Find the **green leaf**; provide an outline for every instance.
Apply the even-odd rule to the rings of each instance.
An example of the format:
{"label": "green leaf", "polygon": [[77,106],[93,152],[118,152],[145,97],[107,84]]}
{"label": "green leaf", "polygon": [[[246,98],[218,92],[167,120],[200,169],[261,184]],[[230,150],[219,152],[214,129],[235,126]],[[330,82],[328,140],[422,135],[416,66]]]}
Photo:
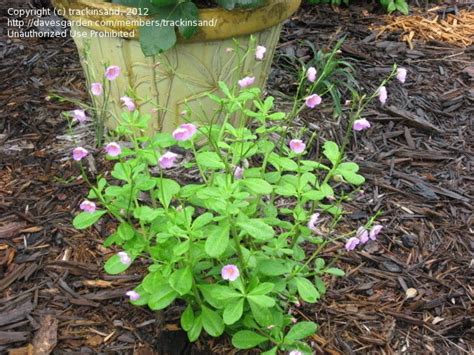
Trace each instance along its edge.
{"label": "green leaf", "polygon": [[249,190],[255,194],[260,195],[266,195],[271,193],[273,189],[271,185],[266,181],[262,179],[258,178],[246,178],[248,179],[241,180],[241,184],[247,187]]}
{"label": "green leaf", "polygon": [[395,0],[395,3],[397,10],[401,12],[402,14],[407,15],[409,14],[409,7],[406,1],[404,0]]}
{"label": "green leaf", "polygon": [[272,227],[260,219],[248,219],[248,220],[236,223],[240,228],[251,236],[258,240],[267,240],[273,238],[275,233]]}
{"label": "green leaf", "polygon": [[205,226],[210,223],[213,219],[213,214],[208,212],[206,212],[195,219],[192,225],[192,229],[195,230],[197,230]]}
{"label": "green leaf", "polygon": [[205,243],[205,252],[211,257],[216,258],[223,254],[227,248],[229,241],[229,224],[225,224],[222,226],[211,226],[208,232],[208,237]]}
{"label": "green leaf", "polygon": [[317,330],[317,326],[315,323],[307,321],[303,321],[305,322],[300,322],[294,325],[290,330],[285,337],[286,340],[294,340],[292,341],[303,339],[312,335],[315,334],[316,330]]}
{"label": "green leaf", "polygon": [[276,346],[272,348],[271,349],[261,353],[261,355],[277,355],[278,347],[279,346]]}
{"label": "green leaf", "polygon": [[199,316],[195,318],[194,322],[191,329],[188,331],[187,332],[188,338],[190,342],[192,342],[196,341],[199,337],[201,333],[202,329],[202,319],[200,314]]}
{"label": "green leaf", "polygon": [[339,276],[345,276],[345,272],[342,270],[338,268],[329,268],[325,270],[324,271],[324,272],[332,275]]}
{"label": "green leaf", "polygon": [[156,193],[157,198],[158,198],[164,207],[168,208],[173,197],[177,195],[180,191],[181,187],[176,181],[170,179],[166,179],[158,179],[156,184],[159,190]]}
{"label": "green leaf", "polygon": [[125,163],[116,163],[111,173],[111,175],[117,179],[125,181],[129,181],[129,180],[131,173],[131,169],[129,165]]}
{"label": "green leaf", "polygon": [[120,261],[120,257],[118,255],[114,255],[108,259],[104,266],[105,271],[109,274],[113,275],[118,274],[123,272],[129,268],[131,264],[124,264]]}
{"label": "green leaf", "polygon": [[[230,287],[218,285],[206,285],[207,290],[212,293],[212,297],[220,301],[224,301],[235,298],[239,298],[243,297],[243,295]],[[200,288],[203,286],[199,286]]]}
{"label": "green leaf", "polygon": [[122,222],[119,226],[117,230],[117,233],[120,239],[125,240],[129,240],[133,238],[135,234],[135,231],[133,227],[129,224],[125,222]]}
{"label": "green leaf", "polygon": [[188,240],[185,241],[178,244],[173,247],[173,255],[178,256],[182,255],[187,252],[188,252],[190,245],[190,241]]}
{"label": "green leaf", "polygon": [[180,295],[184,295],[190,291],[192,287],[193,277],[192,272],[189,266],[188,267],[176,270],[170,277],[169,281],[172,288],[177,291]]}
{"label": "green leaf", "polygon": [[249,295],[264,295],[269,293],[273,290],[275,285],[273,283],[265,282],[258,285],[253,289],[249,292]]}
{"label": "green leaf", "polygon": [[175,299],[179,294],[168,285],[164,285],[155,293],[150,295],[148,306],[153,310],[158,310],[163,309],[170,305]]}
{"label": "green leaf", "polygon": [[258,265],[258,269],[261,274],[268,276],[277,276],[285,274],[289,272],[290,270],[286,263],[282,260],[276,260],[271,259],[267,260],[259,261]]}
{"label": "green leaf", "polygon": [[148,206],[141,206],[134,209],[134,217],[138,219],[143,222],[147,223],[151,222],[158,217],[164,215],[164,212],[160,209],[155,209]]}
{"label": "green leaf", "polygon": [[193,326],[193,324],[195,320],[194,313],[192,307],[188,304],[187,308],[185,310],[182,314],[180,324],[181,322],[181,327],[187,332],[189,332]]}
{"label": "green leaf", "polygon": [[[189,39],[197,32],[197,21],[199,18],[199,14],[197,6],[191,1],[187,1],[179,4],[177,9],[180,19],[187,22],[192,24],[188,26],[185,25],[181,26],[178,22],[178,29],[180,33],[184,38]],[[193,21],[195,21],[196,23],[194,26]]]}
{"label": "green leaf", "polygon": [[220,336],[224,330],[224,323],[222,319],[218,313],[202,305],[202,323],[205,330],[209,335],[216,337]]}
{"label": "green leaf", "polygon": [[301,277],[299,277],[295,279],[298,292],[301,298],[305,301],[309,303],[314,303],[320,298],[320,294],[319,293],[313,285],[308,279]]}
{"label": "green leaf", "polygon": [[203,168],[212,169],[223,169],[225,168],[225,164],[221,161],[221,159],[217,153],[213,152],[204,152],[202,153],[198,153],[197,157],[196,155],[196,160],[199,165]]}
{"label": "green leaf", "polygon": [[248,301],[253,303],[260,307],[269,308],[274,306],[276,301],[272,298],[268,296],[264,295],[251,295],[250,293],[247,297]]}
{"label": "green leaf", "polygon": [[[176,4],[177,1],[175,0],[150,0],[150,2],[154,5],[161,7],[170,6]],[[133,1],[136,2],[136,1],[137,0]]]}
{"label": "green leaf", "polygon": [[333,165],[334,167],[339,161],[340,157],[340,153],[338,145],[334,142],[330,141],[326,141],[323,146],[323,153],[330,161]]}
{"label": "green leaf", "polygon": [[176,42],[176,35],[175,30],[173,26],[162,26],[146,25],[139,28],[139,33],[140,43],[142,51],[145,56],[152,56],[163,52],[174,46]]}
{"label": "green leaf", "polygon": [[233,346],[239,349],[249,349],[253,348],[262,343],[268,340],[267,338],[252,331],[247,330],[243,330],[234,334],[232,338],[232,342]]}
{"label": "green leaf", "polygon": [[225,308],[223,314],[223,319],[225,324],[229,325],[233,324],[239,320],[242,316],[243,312],[244,299],[242,298],[235,302],[230,302]]}
{"label": "green leaf", "polygon": [[106,211],[97,210],[93,212],[83,212],[76,216],[73,221],[73,226],[77,229],[83,229],[87,228],[92,225],[103,216],[106,212]]}
{"label": "green leaf", "polygon": [[275,189],[275,193],[281,196],[297,196],[297,192],[296,188],[292,185],[288,183],[286,183],[286,184],[278,186]]}

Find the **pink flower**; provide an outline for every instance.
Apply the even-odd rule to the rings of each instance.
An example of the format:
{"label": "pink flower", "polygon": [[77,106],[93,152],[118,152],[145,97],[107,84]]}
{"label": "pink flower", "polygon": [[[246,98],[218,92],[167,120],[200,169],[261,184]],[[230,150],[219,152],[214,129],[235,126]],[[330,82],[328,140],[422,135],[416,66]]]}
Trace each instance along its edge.
{"label": "pink flower", "polygon": [[368,231],[362,226],[360,226],[357,231],[356,233],[356,237],[358,238],[361,243],[365,243],[367,242],[369,238],[368,235]]}
{"label": "pink flower", "polygon": [[134,111],[136,109],[136,105],[135,104],[131,98],[127,96],[124,96],[120,98],[120,99],[125,106],[127,107],[128,111]]}
{"label": "pink flower", "polygon": [[316,225],[319,221],[320,214],[318,213],[314,213],[310,218],[307,225],[309,229],[315,232],[319,233],[319,231],[317,227],[316,229]]}
{"label": "pink flower", "polygon": [[378,91],[379,99],[379,101],[383,104],[385,104],[386,101],[388,96],[386,87],[385,86],[381,86]]}
{"label": "pink flower", "polygon": [[96,82],[91,84],[91,91],[94,96],[98,96],[102,95],[103,91],[103,87],[101,83]]}
{"label": "pink flower", "polygon": [[303,355],[303,353],[301,351],[297,350],[293,350],[289,352],[289,355]]}
{"label": "pink flower", "polygon": [[178,155],[169,151],[168,151],[159,158],[159,164],[162,169],[166,169],[171,168],[173,167],[176,159],[177,159]]}
{"label": "pink flower", "polygon": [[132,261],[130,257],[127,253],[122,251],[122,252],[117,253],[117,254],[119,258],[121,263],[125,265],[127,265],[131,264]]}
{"label": "pink flower", "polygon": [[407,74],[407,70],[404,68],[397,68],[397,73],[396,77],[401,83],[405,83],[406,78]]}
{"label": "pink flower", "polygon": [[124,294],[130,298],[130,301],[138,301],[136,300],[140,299],[140,294],[138,292],[131,290],[132,291],[128,291]]}
{"label": "pink flower", "polygon": [[174,130],[172,134],[175,140],[180,141],[185,141],[189,139],[196,133],[197,129],[197,127],[193,124],[183,124],[178,127],[178,128]]}
{"label": "pink flower", "polygon": [[255,56],[257,60],[263,60],[265,54],[267,49],[265,48],[267,47],[261,46],[260,45],[256,47]]}
{"label": "pink flower", "polygon": [[255,80],[255,77],[250,77],[248,76],[238,81],[238,83],[241,89],[242,89],[249,86],[253,84]]}
{"label": "pink flower", "polygon": [[84,200],[80,205],[80,209],[86,212],[91,213],[95,212],[96,210],[96,204],[93,202],[88,200]]}
{"label": "pink flower", "polygon": [[374,225],[370,231],[369,236],[370,239],[375,241],[378,235],[381,231],[383,228],[383,226],[381,225]]}
{"label": "pink flower", "polygon": [[73,121],[76,121],[82,123],[88,120],[88,118],[86,115],[85,111],[83,110],[75,109],[77,110],[72,111],[73,115]]}
{"label": "pink flower", "polygon": [[360,240],[356,237],[352,237],[350,238],[349,238],[345,245],[346,250],[349,251],[354,250],[360,242]]}
{"label": "pink flower", "polygon": [[305,98],[305,103],[307,107],[312,108],[316,107],[318,105],[322,102],[322,98],[318,95],[317,94],[313,94]]}
{"label": "pink flower", "polygon": [[361,131],[370,128],[371,126],[370,122],[364,118],[363,119],[359,119],[354,121],[353,125],[353,129],[356,131]]}
{"label": "pink flower", "polygon": [[221,271],[221,275],[224,280],[235,281],[240,275],[239,269],[238,269],[236,265],[229,264],[224,266]]}
{"label": "pink flower", "polygon": [[120,74],[121,69],[117,66],[113,65],[106,68],[105,75],[106,78],[111,81],[115,80]]}
{"label": "pink flower", "polygon": [[245,169],[240,167],[241,166],[237,166],[234,171],[234,178],[237,180],[239,180],[243,178],[243,174]]}
{"label": "pink flower", "polygon": [[73,149],[73,153],[72,153],[74,161],[80,161],[85,157],[87,156],[89,152],[85,149],[82,147],[77,147]]}
{"label": "pink flower", "polygon": [[314,82],[316,79],[317,70],[313,67],[309,67],[306,74],[308,82]]}
{"label": "pink flower", "polygon": [[305,144],[302,140],[296,139],[294,139],[290,141],[289,145],[291,150],[296,153],[298,154],[302,153],[305,149],[306,145]]}
{"label": "pink flower", "polygon": [[105,147],[105,150],[107,154],[113,157],[115,157],[121,154],[121,148],[119,144],[115,142],[110,142],[112,143],[108,143]]}

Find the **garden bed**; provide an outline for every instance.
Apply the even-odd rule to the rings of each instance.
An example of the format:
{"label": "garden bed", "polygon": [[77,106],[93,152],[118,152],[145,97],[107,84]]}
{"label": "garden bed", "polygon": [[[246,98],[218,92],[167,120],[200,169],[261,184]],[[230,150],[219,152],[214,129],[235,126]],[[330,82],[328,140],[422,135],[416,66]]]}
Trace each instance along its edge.
{"label": "garden bed", "polygon": [[[375,89],[394,61],[410,70],[407,84],[391,86],[388,106],[372,105],[364,116],[374,123],[371,130],[352,141],[350,155],[361,167],[368,181],[364,196],[351,203],[349,219],[355,224],[380,209],[384,212],[378,219],[386,226],[380,242],[341,256],[338,264],[349,276],[332,280],[327,295],[315,306],[306,305],[294,309],[295,316],[320,323],[321,329],[312,341],[317,353],[396,352],[423,353],[472,353],[472,252],[472,123],[474,95],[473,50],[437,41],[424,43],[414,40],[412,50],[400,38],[400,33],[385,33],[379,38],[368,26],[383,23],[383,17],[357,6],[336,11],[326,6],[304,8],[285,25],[268,87],[269,93],[280,99],[280,105],[286,105],[282,94],[294,89],[291,56],[306,60],[313,56],[303,40],[309,41],[318,49],[331,49],[340,37],[347,36],[342,48],[342,56],[353,62],[360,84],[367,89]],[[84,101],[87,97],[79,62],[71,39],[9,39],[3,34],[0,44],[0,73],[2,77],[0,119],[0,350],[23,347],[37,340],[53,344],[57,336],[56,352],[110,352],[188,354],[228,353],[234,351],[226,338],[205,338],[191,345],[179,328],[179,305],[160,314],[130,305],[122,295],[139,281],[140,276],[131,272],[126,275],[112,276],[104,274],[102,267],[106,250],[101,246],[110,226],[104,224],[81,233],[71,226],[72,217],[88,187],[76,177],[81,174],[69,158],[71,145],[64,138],[67,126],[60,113],[75,107],[44,99],[52,91]],[[343,127],[331,117],[331,108],[323,105],[322,109],[303,113],[294,125],[306,125],[321,132],[321,138],[341,141]],[[335,245],[323,251],[325,257],[335,256],[343,245]],[[99,171],[106,162],[98,160],[89,165]],[[2,9],[2,23],[6,23],[6,10]],[[83,136],[94,134],[84,129]]]}

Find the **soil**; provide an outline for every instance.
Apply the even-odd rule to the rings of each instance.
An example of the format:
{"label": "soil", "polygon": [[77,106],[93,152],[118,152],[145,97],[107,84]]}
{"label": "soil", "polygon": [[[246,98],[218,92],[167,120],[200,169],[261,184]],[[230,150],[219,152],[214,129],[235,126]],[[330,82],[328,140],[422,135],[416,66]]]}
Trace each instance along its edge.
{"label": "soil", "polygon": [[[307,62],[312,56],[310,46],[327,51],[340,39],[345,37],[340,56],[351,63],[362,90],[374,90],[394,62],[408,69],[408,79],[404,85],[395,82],[388,85],[389,99],[385,106],[374,103],[363,116],[372,122],[372,127],[351,141],[348,156],[359,163],[367,181],[363,195],[348,204],[348,221],[355,226],[376,211],[383,211],[378,220],[386,227],[379,240],[353,252],[341,253],[342,244],[334,244],[323,251],[326,258],[339,255],[338,266],[346,271],[347,277],[329,279],[328,294],[317,305],[306,305],[294,310],[295,317],[319,322],[320,330],[311,340],[316,353],[341,354],[369,353],[452,354],[474,353],[472,290],[474,248],[472,208],[473,187],[474,49],[437,41],[425,42],[414,40],[413,50],[400,40],[400,33],[385,33],[380,38],[369,27],[383,22],[382,14],[370,6],[354,5],[347,9],[335,9],[328,6],[305,6],[285,24],[268,86],[269,93],[279,98],[284,107],[284,94],[293,91],[295,61]],[[53,93],[81,101],[88,101],[82,72],[72,38],[35,38],[9,39],[4,30],[0,40],[0,252],[0,352],[16,349],[25,354],[31,346],[58,353],[211,354],[235,353],[225,336],[218,339],[204,338],[190,345],[179,327],[179,304],[160,314],[130,305],[122,295],[139,281],[140,275],[133,270],[125,275],[109,276],[102,271],[103,262],[114,252],[101,246],[110,226],[103,224],[86,231],[76,231],[70,223],[87,188],[69,157],[71,144],[65,137],[67,125],[61,113],[76,108],[67,102],[45,99]],[[346,120],[333,118],[331,106],[322,104],[321,109],[304,112],[294,123],[320,132],[320,139],[342,140]],[[38,6],[42,3],[16,0],[7,5],[14,8]],[[6,3],[0,5],[0,22],[2,29],[7,28]],[[87,143],[93,134],[87,128],[78,135]],[[451,7],[438,5],[440,18]],[[104,162],[92,161],[98,172]]]}

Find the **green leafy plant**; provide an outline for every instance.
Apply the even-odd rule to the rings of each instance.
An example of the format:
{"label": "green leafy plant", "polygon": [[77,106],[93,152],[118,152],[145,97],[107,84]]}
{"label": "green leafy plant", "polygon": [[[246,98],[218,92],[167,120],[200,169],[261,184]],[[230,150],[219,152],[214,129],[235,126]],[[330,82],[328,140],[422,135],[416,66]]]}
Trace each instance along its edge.
{"label": "green leafy plant", "polygon": [[[177,40],[176,28],[183,38],[188,39],[192,37],[198,30],[199,18],[199,11],[195,1],[183,0],[112,0],[111,2],[117,4],[137,8],[137,14],[151,17],[152,21],[148,22],[139,28],[140,42],[143,53],[147,56],[152,56],[167,50],[174,46]],[[232,10],[236,8],[251,8],[263,5],[264,0],[216,0],[216,5],[222,7],[227,10]]]}
{"label": "green leafy plant", "polygon": [[[398,11],[405,15],[409,15],[409,8],[408,3],[404,0],[379,0],[379,2],[388,13],[393,13],[391,12]],[[307,0],[307,3],[315,5],[318,4],[329,4],[339,6],[342,4],[349,5],[350,0]]]}
{"label": "green leafy plant", "polygon": [[[374,224],[375,215],[354,232],[338,226],[344,222],[343,203],[365,182],[357,164],[346,160],[345,148],[353,130],[360,131],[371,125],[360,116],[367,104],[376,97],[385,103],[387,92],[384,85],[395,75],[395,69],[372,95],[354,95],[346,136],[341,144],[331,141],[322,143],[320,156],[309,159],[306,153],[314,148],[317,132],[300,131],[296,133],[288,130],[289,116],[283,112],[274,112],[274,97],[262,98],[260,89],[252,87],[248,76],[232,88],[219,81],[220,92],[208,96],[220,105],[218,119],[200,128],[192,123],[181,124],[173,133],[161,133],[151,136],[144,135],[150,116],[131,110],[124,112],[114,134],[117,139],[130,140],[129,144],[108,143],[105,148],[108,158],[115,163],[110,173],[98,178],[79,207],[84,210],[73,219],[73,226],[78,229],[88,228],[104,217],[116,222],[115,230],[104,243],[107,248],[114,246],[122,250],[107,260],[104,268],[108,274],[122,273],[135,264],[144,274],[143,280],[127,294],[134,305],[160,310],[179,300],[182,305],[181,326],[187,333],[190,341],[196,341],[203,331],[214,337],[227,333],[232,337],[232,344],[239,349],[261,348],[267,355],[290,350],[294,353],[313,353],[304,340],[317,331],[318,324],[292,316],[292,310],[302,302],[315,304],[326,292],[326,279],[333,276],[343,277],[345,272],[335,266],[335,260],[324,260],[319,253],[329,244],[343,241],[349,251],[371,239],[375,240],[382,227]],[[173,179],[169,173],[170,168],[193,169],[200,175],[187,181]],[[304,99],[304,107],[313,109],[322,101],[313,93]],[[79,162],[90,153],[84,148],[78,147],[73,150],[73,159]],[[302,73],[310,83],[316,82],[315,72],[308,67]],[[173,151],[177,148],[191,152],[183,160]],[[229,122],[236,112],[242,113],[236,127]],[[194,114],[189,110],[186,117],[190,122]]]}
{"label": "green leafy plant", "polygon": [[[345,38],[338,41],[330,51],[317,50],[312,42],[308,41],[303,41],[302,46],[309,48],[313,54],[312,59],[305,64],[300,60],[293,56],[284,56],[289,65],[287,69],[297,75],[299,75],[299,79],[295,97],[301,99],[306,97],[311,94],[318,94],[320,97],[328,93],[331,98],[334,110],[333,117],[340,117],[342,113],[342,98],[346,92],[352,93],[358,91],[358,85],[353,75],[354,69],[351,63],[339,57],[339,52]],[[308,82],[306,73],[299,70],[304,65],[314,68],[317,74],[314,82]],[[294,117],[299,113],[304,106],[294,104],[289,116]]]}

